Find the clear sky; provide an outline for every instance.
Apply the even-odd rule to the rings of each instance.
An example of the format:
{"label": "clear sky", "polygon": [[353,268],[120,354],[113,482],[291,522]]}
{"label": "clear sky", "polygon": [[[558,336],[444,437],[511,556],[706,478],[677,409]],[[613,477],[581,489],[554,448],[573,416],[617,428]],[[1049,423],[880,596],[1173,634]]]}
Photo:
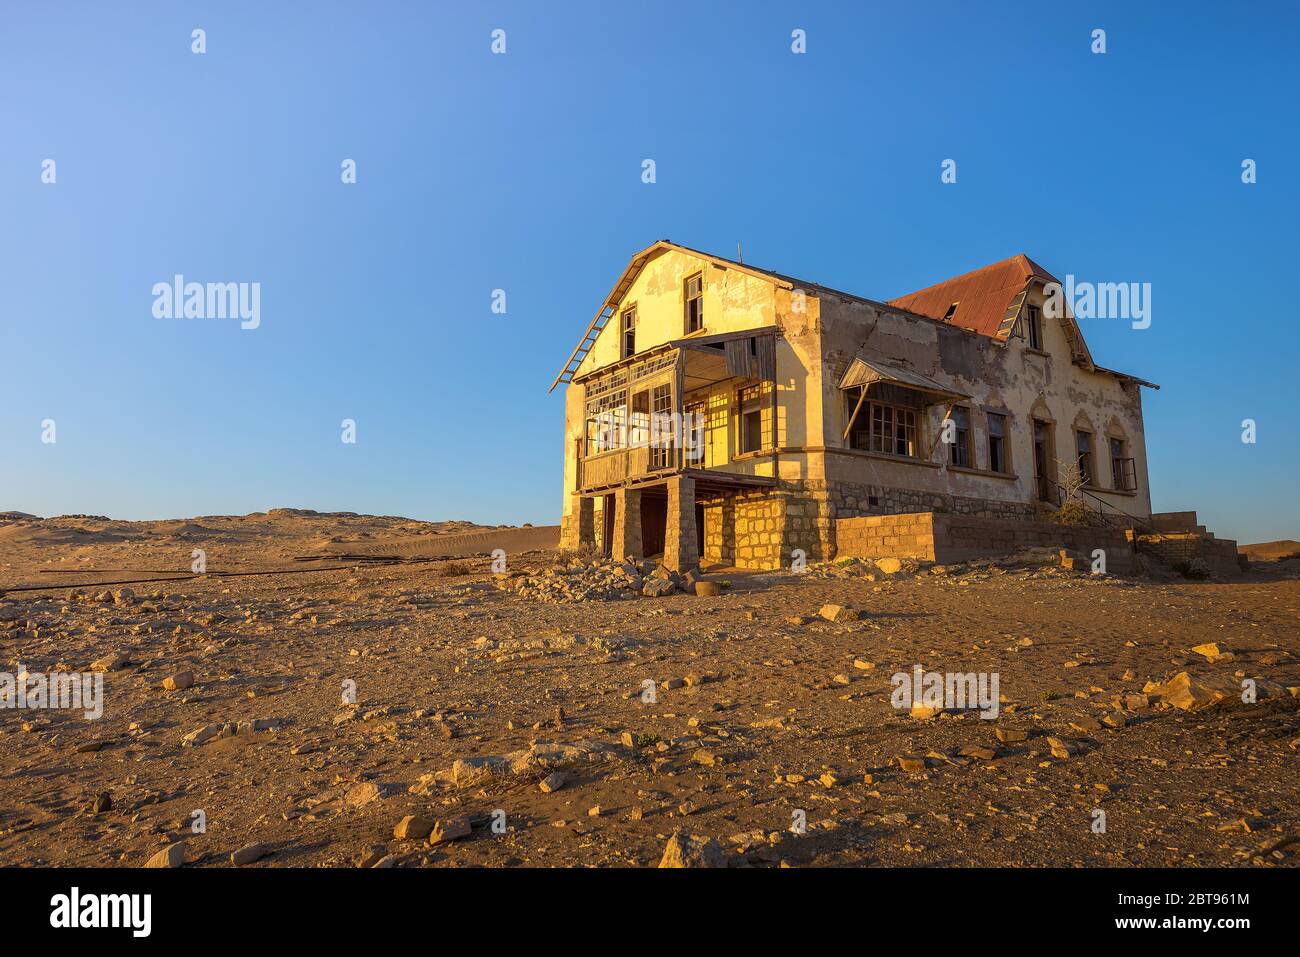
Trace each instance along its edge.
{"label": "clear sky", "polygon": [[[1142,331],[1119,319],[1083,323],[1097,362],[1161,384],[1144,395],[1154,508],[1195,508],[1216,533],[1246,541],[1300,537],[1297,310],[1283,293],[1297,274],[1300,18],[1292,4],[729,3],[97,2],[5,3],[0,28],[0,509],[154,518],[298,507],[509,523],[558,521],[561,503],[563,398],[545,391],[631,254],[661,237],[733,257],[740,241],[747,262],[873,298],[888,298],[1022,251],[1061,277],[1152,283],[1152,326]],[[154,318],[152,287],[180,273],[189,281],[261,283],[260,324]],[[940,163],[957,160],[957,184],[941,184]],[[340,442],[342,419],[356,420],[356,444]],[[1257,443],[1242,443],[1242,419],[1257,420]],[[356,185],[340,182],[344,159],[357,161]],[[1245,158],[1257,161],[1257,184],[1240,181]],[[643,159],[656,160],[657,183],[641,182]],[[792,30],[806,30],[807,53],[792,53]],[[506,54],[491,53],[492,30],[505,30]],[[206,54],[192,53],[193,29],[206,30]],[[490,311],[495,288],[506,290],[506,314]],[[1106,53],[1090,52],[1095,28],[1106,30]],[[43,420],[54,419],[56,443],[41,442]],[[55,183],[42,183],[44,160],[55,160]]]}

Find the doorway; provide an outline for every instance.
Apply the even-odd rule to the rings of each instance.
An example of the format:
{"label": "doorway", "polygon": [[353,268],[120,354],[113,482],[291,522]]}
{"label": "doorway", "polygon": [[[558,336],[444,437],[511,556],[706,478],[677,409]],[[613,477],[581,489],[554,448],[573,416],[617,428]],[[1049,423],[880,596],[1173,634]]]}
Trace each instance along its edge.
{"label": "doorway", "polygon": [[602,497],[601,547],[602,557],[606,559],[611,559],[613,547],[615,496],[612,494],[607,494]]}
{"label": "doorway", "polygon": [[1056,504],[1055,481],[1049,471],[1053,457],[1051,453],[1051,434],[1052,426],[1047,421],[1033,419],[1034,464],[1038,500],[1052,504]]}

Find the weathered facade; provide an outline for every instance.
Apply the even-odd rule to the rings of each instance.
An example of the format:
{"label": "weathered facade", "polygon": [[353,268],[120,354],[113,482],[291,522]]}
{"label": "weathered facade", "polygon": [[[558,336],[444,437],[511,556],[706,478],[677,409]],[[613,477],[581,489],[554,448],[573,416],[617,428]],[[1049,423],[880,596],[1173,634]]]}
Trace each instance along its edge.
{"label": "weathered facade", "polygon": [[661,555],[669,568],[686,569],[698,563],[774,569],[790,562],[797,548],[811,561],[834,556],[836,518],[931,511],[1031,520],[1060,503],[1063,486],[1083,485],[1080,495],[1095,509],[1146,520],[1150,510],[1139,379],[1096,366],[1072,316],[1052,317],[1044,288],[1054,279],[1024,255],[889,302],[868,300],[662,241],[634,256],[554,384],[566,383],[563,545],[595,546],[616,557]]}

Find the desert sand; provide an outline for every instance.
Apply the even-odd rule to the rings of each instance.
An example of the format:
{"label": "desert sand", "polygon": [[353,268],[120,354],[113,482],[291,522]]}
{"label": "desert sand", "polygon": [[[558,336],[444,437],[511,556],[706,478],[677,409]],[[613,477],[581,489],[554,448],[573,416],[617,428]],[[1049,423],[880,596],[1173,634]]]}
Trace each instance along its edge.
{"label": "desert sand", "polygon": [[[1040,554],[948,567],[851,562],[769,573],[706,570],[721,594],[645,596],[654,563],[623,566],[556,552],[556,528],[487,528],[466,523],[281,510],[137,524],[89,516],[0,520],[0,671],[102,673],[104,715],[95,721],[69,709],[0,710],[0,865],[348,867],[962,865],[1294,866],[1300,852],[1300,561],[1260,562],[1234,580],[1187,581],[1159,567],[1144,577],[1089,576]],[[893,706],[891,675],[923,670],[997,673],[1001,699],[995,719],[968,709],[914,712]],[[192,575],[195,549],[203,551],[207,572]]]}

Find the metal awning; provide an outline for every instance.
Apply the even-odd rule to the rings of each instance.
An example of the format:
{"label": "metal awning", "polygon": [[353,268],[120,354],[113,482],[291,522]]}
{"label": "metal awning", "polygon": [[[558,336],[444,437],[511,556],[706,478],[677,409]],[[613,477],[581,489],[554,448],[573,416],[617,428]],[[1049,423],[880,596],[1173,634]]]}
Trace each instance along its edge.
{"label": "metal awning", "polygon": [[869,386],[876,383],[892,384],[932,396],[936,402],[970,398],[968,394],[957,392],[924,375],[887,362],[878,358],[858,353],[851,362],[838,383],[838,387],[843,390]]}

